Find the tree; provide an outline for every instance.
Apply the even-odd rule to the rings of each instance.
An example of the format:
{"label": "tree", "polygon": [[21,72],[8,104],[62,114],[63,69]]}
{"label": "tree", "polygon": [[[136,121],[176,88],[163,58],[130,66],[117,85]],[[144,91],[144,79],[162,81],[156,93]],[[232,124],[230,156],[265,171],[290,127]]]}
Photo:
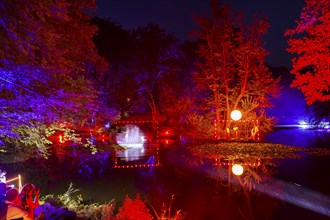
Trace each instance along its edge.
{"label": "tree", "polygon": [[[107,66],[106,62],[98,56],[92,38],[96,31],[96,27],[88,24],[89,16],[82,10],[94,7],[95,1],[37,1],[31,0],[23,1],[0,1],[0,28],[1,32],[0,37],[1,44],[0,61],[0,80],[1,85],[0,96],[1,109],[0,124],[0,137],[2,141],[7,143],[19,141],[32,149],[36,147],[41,152],[45,154],[48,142],[38,143],[45,135],[45,126],[55,123],[65,122],[80,125],[86,122],[86,118],[97,108],[96,102],[97,92],[94,88],[92,74],[99,73],[106,70]],[[6,143],[6,147],[12,145]]]}
{"label": "tree", "polygon": [[239,14],[233,15],[228,5],[221,7],[216,0],[211,1],[212,17],[202,17],[197,20],[201,30],[197,34],[201,43],[198,51],[200,56],[200,60],[197,64],[198,69],[195,75],[195,81],[204,92],[205,96],[203,104],[213,112],[213,116],[211,120],[214,120],[215,126],[215,138],[220,138],[221,133],[229,129],[231,124],[230,115],[231,111],[237,109],[244,110],[245,120],[254,118],[256,120],[256,113],[262,114],[262,110],[270,106],[269,97],[277,95],[279,79],[274,79],[264,63],[267,52],[263,47],[261,36],[267,32],[268,24],[266,20],[256,19],[254,23],[247,25],[244,24],[242,15]]}
{"label": "tree", "polygon": [[156,25],[150,23],[148,26],[139,28],[133,31],[132,34],[135,47],[134,58],[134,79],[138,84],[139,88],[138,89],[139,100],[143,105],[147,105],[146,111],[151,112],[152,121],[157,121],[160,113],[165,110],[161,107],[165,107],[167,98],[174,93],[169,88],[175,88],[175,81],[174,79],[179,70],[180,50],[178,40],[170,34]]}
{"label": "tree", "polygon": [[100,55],[105,57],[109,61],[111,60],[110,70],[105,75],[102,85],[104,89],[104,99],[106,103],[120,110],[122,116],[131,116],[135,114],[149,114],[154,121],[159,120],[160,114],[165,115],[172,114],[173,107],[183,87],[182,83],[185,79],[182,73],[182,65],[189,61],[183,61],[182,51],[178,41],[171,35],[157,25],[151,24],[131,30],[124,30],[120,25],[115,23],[110,20],[104,20],[99,18],[95,18],[91,21],[99,26],[99,31],[94,39],[99,51]]}
{"label": "tree", "polygon": [[132,106],[137,95],[136,95],[138,87],[137,83],[133,79],[135,71],[133,69],[133,62],[134,53],[133,40],[130,31],[123,29],[122,26],[108,19],[102,19],[94,16],[92,23],[98,26],[98,31],[96,36],[94,36],[94,41],[98,49],[99,54],[107,60],[111,64],[108,71],[104,74],[103,79],[99,84],[102,89],[101,100],[107,105],[116,109],[124,115],[131,111]]}
{"label": "tree", "polygon": [[288,47],[287,51],[297,56],[292,59],[292,68],[291,72],[295,77],[295,78],[291,86],[296,87],[301,90],[304,95],[308,105],[310,105],[316,102],[324,102],[330,100],[330,40],[329,36],[330,22],[330,2],[326,0],[315,1],[317,0],[306,0],[306,5],[301,13],[300,18],[297,22],[297,26],[291,29],[286,30],[285,35],[290,37],[288,41],[289,49]]}

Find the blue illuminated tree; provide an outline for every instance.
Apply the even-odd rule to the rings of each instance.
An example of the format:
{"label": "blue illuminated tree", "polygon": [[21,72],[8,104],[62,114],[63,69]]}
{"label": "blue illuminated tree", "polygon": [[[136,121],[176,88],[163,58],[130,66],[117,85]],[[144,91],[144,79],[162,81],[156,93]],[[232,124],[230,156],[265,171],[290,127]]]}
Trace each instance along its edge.
{"label": "blue illuminated tree", "polygon": [[101,77],[100,73],[107,69],[107,63],[98,56],[92,38],[98,29],[88,23],[89,18],[88,14],[84,13],[82,9],[93,9],[96,1],[73,1],[69,3],[63,0],[55,1],[23,1],[0,1],[0,42],[2,49],[0,53],[0,113],[0,137],[2,141],[2,152],[9,152],[22,146],[26,149],[39,150],[42,154],[46,154],[48,141],[44,137],[48,135],[45,128],[52,124],[65,123],[79,125],[86,123],[87,119],[98,109],[97,98],[98,93],[93,83]]}

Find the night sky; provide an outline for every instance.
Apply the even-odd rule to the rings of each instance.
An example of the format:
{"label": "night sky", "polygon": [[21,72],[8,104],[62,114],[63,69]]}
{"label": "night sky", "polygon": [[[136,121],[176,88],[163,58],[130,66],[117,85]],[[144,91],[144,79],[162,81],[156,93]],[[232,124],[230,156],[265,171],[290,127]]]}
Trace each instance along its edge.
{"label": "night sky", "polygon": [[[204,15],[210,12],[209,0],[97,0],[97,8],[96,15],[102,18],[109,18],[123,26],[126,29],[135,28],[139,26],[145,26],[149,23],[155,23],[166,30],[173,33],[181,40],[189,39],[188,34],[194,29],[198,28],[192,18],[196,15]],[[275,66],[286,66],[290,68],[291,64],[290,59],[291,55],[284,50],[287,46],[286,39],[283,35],[285,29],[294,27],[297,20],[304,5],[304,0],[273,0],[269,1],[263,0],[227,0],[223,2],[229,3],[233,7],[234,11],[243,11],[247,18],[251,17],[254,13],[258,13],[262,17],[268,17],[270,24],[269,33],[264,38],[266,44],[266,48],[270,53],[266,61]]]}

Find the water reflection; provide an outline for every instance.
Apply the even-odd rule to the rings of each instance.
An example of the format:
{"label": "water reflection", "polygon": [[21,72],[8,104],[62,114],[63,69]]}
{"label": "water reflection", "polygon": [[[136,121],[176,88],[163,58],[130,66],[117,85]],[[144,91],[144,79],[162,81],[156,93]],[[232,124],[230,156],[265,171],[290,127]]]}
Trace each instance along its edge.
{"label": "water reflection", "polygon": [[140,148],[134,148],[128,149],[124,151],[120,151],[116,152],[116,158],[125,161],[133,161],[138,160],[146,155],[145,153],[145,149],[142,147]]}
{"label": "water reflection", "polygon": [[[205,158],[190,154],[185,145],[175,142],[169,145],[151,146],[119,152],[100,152],[94,155],[87,153],[76,152],[59,158],[52,158],[46,161],[30,161],[20,164],[0,165],[9,174],[21,173],[25,181],[32,182],[41,187],[42,195],[49,194],[59,194],[65,192],[71,181],[82,194],[84,199],[94,202],[103,203],[115,198],[119,205],[127,194],[132,198],[136,193],[140,193],[142,198],[148,200],[157,211],[175,195],[171,210],[180,210],[188,215],[185,219],[192,220],[206,219],[210,220],[227,219],[329,219],[329,194],[330,179],[328,169],[330,165],[329,157],[316,157],[304,155],[303,159],[284,159],[276,160],[272,158],[259,157],[248,151],[237,151],[236,157],[227,158],[223,157]],[[330,142],[322,141],[324,137],[317,139],[314,132],[303,131],[298,133],[291,130],[280,130],[269,135],[267,141],[271,142],[304,147],[317,146],[322,147],[327,146]],[[234,164],[241,164],[245,170],[241,176],[234,176],[231,169]],[[253,144],[250,149],[259,150],[268,150]],[[228,152],[233,156],[232,148],[228,148]],[[280,158],[287,158],[284,153]]]}
{"label": "water reflection", "polygon": [[[330,216],[330,196],[317,191],[314,191],[303,185],[289,181],[286,181],[277,177],[276,172],[277,171],[276,167],[281,165],[279,161],[267,159],[259,159],[258,162],[251,163],[251,161],[229,162],[219,162],[217,159],[213,170],[208,169],[203,171],[214,178],[220,179],[226,183],[229,190],[235,189],[235,192],[242,190],[247,198],[248,197],[256,193],[260,193],[285,203],[282,204],[287,204],[294,205],[297,210],[297,206],[302,209],[311,211],[316,214],[309,213],[308,216],[318,216],[317,219],[325,219]],[[238,164],[243,165],[244,172],[239,175],[232,175],[229,169]],[[303,215],[297,214],[297,216],[303,217]],[[226,166],[228,170],[226,173]]]}
{"label": "water reflection", "polygon": [[261,184],[257,185],[256,190],[265,194],[269,196],[302,208],[307,209],[316,213],[326,216],[330,217],[330,197],[316,191],[313,191],[307,188],[295,183],[288,182],[274,178],[271,180],[271,184]]}
{"label": "water reflection", "polygon": [[124,151],[121,151],[115,152],[114,164],[113,168],[132,168],[151,167],[160,166],[159,155],[159,147],[158,145],[154,145],[148,147],[144,146],[141,148],[131,148]]}
{"label": "water reflection", "polygon": [[286,145],[304,147],[304,148],[311,147],[319,147],[328,148],[330,149],[329,143],[330,139],[330,130],[314,130],[298,128],[293,128],[289,129],[278,129],[266,135],[265,140],[272,143],[284,144]]}
{"label": "water reflection", "polygon": [[[249,198],[260,193],[269,197],[283,202],[279,206],[283,213],[287,212],[286,217],[290,215],[303,219],[327,219],[330,215],[330,196],[329,188],[323,193],[320,184],[325,184],[317,180],[321,177],[329,186],[330,182],[327,167],[329,167],[329,154],[326,155],[328,165],[315,170],[310,170],[317,179],[302,179],[298,183],[292,179],[288,180],[280,171],[287,161],[294,163],[300,162],[311,165],[310,161],[307,163],[306,158],[314,158],[314,163],[320,163],[324,157],[316,157],[312,155],[300,154],[298,157],[299,148],[290,147],[286,146],[279,146],[260,144],[239,143],[223,143],[221,144],[206,144],[192,147],[197,148],[193,153],[205,156],[203,166],[200,165],[194,169],[204,175],[209,176],[220,181],[221,185],[228,188],[228,192],[233,193],[243,192],[245,196],[250,211],[250,219],[256,211],[251,203]],[[314,151],[318,156],[323,156],[323,152],[321,148],[313,149],[309,147],[318,145],[310,145],[315,139],[304,142],[306,143],[298,142],[306,149],[300,148],[307,153]],[[282,143],[286,145],[285,138],[290,139],[290,133],[280,132],[276,133],[281,135],[277,137],[275,143]],[[240,164],[245,172],[240,175],[236,176],[232,174],[231,169],[236,164]],[[318,182],[316,190],[312,190],[306,185],[306,181]],[[298,172],[292,167],[286,167],[286,171],[291,175]],[[213,162],[213,167],[209,167],[205,166],[210,158]],[[316,137],[315,133],[312,131],[309,137]],[[294,146],[299,146],[295,141]],[[274,215],[271,219],[276,219]],[[256,158],[257,154],[260,157]]]}

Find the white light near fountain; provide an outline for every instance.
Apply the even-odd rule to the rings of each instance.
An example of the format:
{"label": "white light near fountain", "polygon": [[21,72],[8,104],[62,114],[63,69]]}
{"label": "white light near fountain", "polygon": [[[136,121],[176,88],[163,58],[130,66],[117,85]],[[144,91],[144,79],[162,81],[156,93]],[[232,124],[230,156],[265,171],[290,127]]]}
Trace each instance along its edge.
{"label": "white light near fountain", "polygon": [[145,143],[145,138],[143,133],[139,127],[138,126],[129,124],[124,126],[124,130],[122,133],[118,133],[116,136],[116,141],[118,145],[129,148],[142,148],[144,143]]}

